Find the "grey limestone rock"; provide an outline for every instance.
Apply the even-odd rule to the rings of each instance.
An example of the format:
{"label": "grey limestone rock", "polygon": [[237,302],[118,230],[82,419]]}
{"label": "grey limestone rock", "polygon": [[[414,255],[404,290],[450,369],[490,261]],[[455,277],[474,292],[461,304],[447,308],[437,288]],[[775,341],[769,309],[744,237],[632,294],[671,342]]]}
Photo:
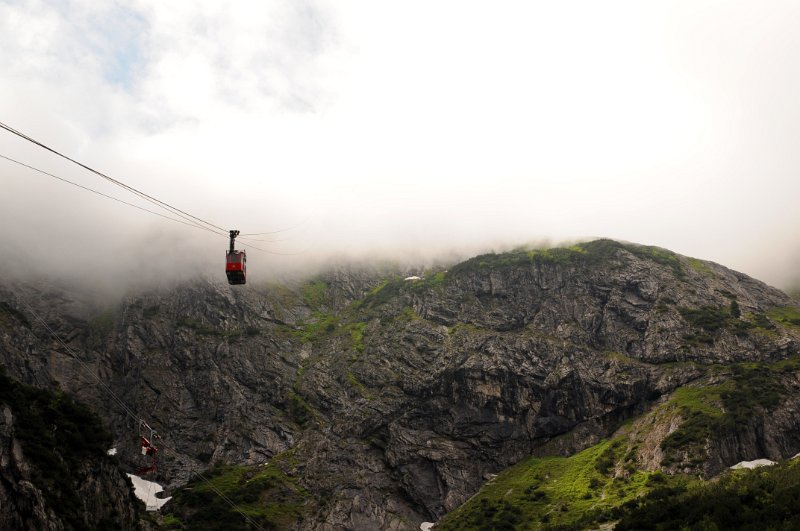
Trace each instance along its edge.
{"label": "grey limestone rock", "polygon": [[[689,259],[658,249],[599,240],[571,250],[527,251],[478,257],[443,271],[428,271],[423,279],[404,281],[400,271],[339,267],[304,285],[230,287],[215,281],[193,280],[169,290],[133,294],[106,310],[76,304],[73,293],[34,285],[5,286],[0,293],[8,308],[0,323],[0,360],[12,376],[44,387],[56,383],[96,407],[118,437],[122,460],[134,461],[136,428],[121,408],[105,399],[85,366],[168,437],[170,451],[164,453],[163,480],[173,489],[215,461],[258,465],[291,448],[298,466],[290,471],[313,495],[299,529],[417,529],[421,521],[433,521],[464,502],[493,474],[533,453],[577,451],[612,433],[625,420],[645,411],[654,401],[700,376],[695,364],[782,359],[798,354],[799,328],[779,325],[766,317],[772,307],[798,307],[785,293],[716,264]],[[773,458],[795,448],[784,441],[799,430],[793,405],[764,423],[748,426],[736,440],[719,441],[714,468],[757,447]],[[34,307],[82,360],[77,363],[26,311],[21,299]],[[714,326],[698,324],[687,311],[706,309],[719,319]],[[738,303],[742,317],[726,315],[733,299]]]}

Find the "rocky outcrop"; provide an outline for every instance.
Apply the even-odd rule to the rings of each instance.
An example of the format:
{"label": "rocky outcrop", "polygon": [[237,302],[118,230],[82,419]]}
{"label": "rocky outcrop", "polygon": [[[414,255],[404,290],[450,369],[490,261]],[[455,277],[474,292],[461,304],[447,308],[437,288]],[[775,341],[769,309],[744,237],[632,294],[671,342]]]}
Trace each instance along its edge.
{"label": "rocky outcrop", "polygon": [[48,506],[40,489],[31,482],[31,466],[25,459],[21,445],[13,436],[14,416],[9,406],[3,406],[2,411],[2,424],[0,424],[0,508],[0,527],[4,529],[29,529],[60,530],[64,528],[55,512]]}
{"label": "rocky outcrop", "polygon": [[800,370],[780,375],[779,379],[785,385],[776,403],[768,408],[761,408],[748,418],[711,437],[706,461],[702,467],[708,475],[714,475],[738,462],[765,459],[780,461],[800,453],[800,394]]}
{"label": "rocky outcrop", "polygon": [[[137,426],[119,405],[107,403],[93,378],[97,375],[165,436],[169,450],[163,454],[162,478],[171,488],[184,483],[192,472],[218,461],[259,464],[290,448],[297,466],[290,471],[314,496],[299,527],[334,529],[412,529],[453,509],[478,490],[487,477],[533,453],[575,451],[613,432],[621,422],[646,410],[658,398],[700,377],[697,365],[784,359],[798,354],[799,331],[769,313],[775,308],[798,306],[788,296],[753,279],[711,263],[682,257],[664,250],[602,240],[564,249],[480,256],[443,271],[429,271],[419,280],[361,268],[351,274],[342,268],[296,286],[250,286],[240,290],[215,282],[194,280],[172,290],[133,295],[105,310],[77,303],[70,293],[32,285],[1,289],[0,336],[2,362],[11,374],[40,386],[56,382],[93,405],[114,430],[122,459],[134,467]],[[32,305],[74,352],[68,354],[26,310],[23,300]],[[733,443],[715,454],[722,463],[739,455],[742,450]],[[780,433],[791,434],[796,423],[787,415]],[[782,454],[791,446],[761,437]]]}
{"label": "rocky outcrop", "polygon": [[[44,405],[62,400],[55,395],[36,393],[32,401],[29,393],[3,375],[1,383],[4,387],[0,401],[0,529],[53,530],[99,528],[140,529],[138,501],[133,497],[130,484],[114,462],[102,451],[86,451],[93,446],[91,441],[84,442],[85,447],[62,447],[52,442],[69,440],[82,444],[71,419],[64,419],[64,413],[73,410],[49,404],[48,410],[42,411]],[[53,437],[59,430],[74,433],[61,437]]]}

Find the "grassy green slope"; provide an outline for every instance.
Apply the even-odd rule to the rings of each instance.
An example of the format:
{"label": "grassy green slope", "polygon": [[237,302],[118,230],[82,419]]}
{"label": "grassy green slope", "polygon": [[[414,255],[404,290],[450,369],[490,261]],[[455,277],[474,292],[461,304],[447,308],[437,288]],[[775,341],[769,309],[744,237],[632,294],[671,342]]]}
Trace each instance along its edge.
{"label": "grassy green slope", "polygon": [[620,531],[635,530],[665,530],[676,529],[699,530],[734,529],[767,530],[800,530],[800,461],[791,460],[777,466],[727,472],[715,481],[699,482],[682,488],[653,490],[647,496],[622,505],[614,515],[619,521],[615,529]]}
{"label": "grassy green slope", "polygon": [[[678,529],[685,524],[691,529],[716,529],[705,525],[713,520],[720,529],[730,529],[733,515],[744,515],[742,522],[758,522],[756,515],[765,510],[765,499],[774,504],[774,529],[794,529],[796,515],[800,515],[800,469],[791,464],[757,472],[737,472],[724,475],[722,479],[702,480],[697,476],[708,457],[709,440],[732,432],[756,416],[767,415],[791,389],[784,383],[794,381],[800,374],[800,357],[771,363],[746,363],[704,366],[705,377],[679,389],[643,416],[622,426],[616,436],[569,457],[530,458],[504,471],[484,486],[476,495],[437,523],[436,530],[588,529],[609,521],[622,521],[624,529]],[[660,469],[644,471],[642,455],[647,444],[652,455],[652,431],[680,422],[678,428],[662,434],[660,442],[661,462],[651,467]],[[657,526],[658,518],[648,519],[648,511],[654,511],[661,502],[685,508],[667,526]],[[693,475],[662,473],[691,470]],[[711,511],[712,520],[705,521],[700,516]],[[725,510],[712,511],[715,503],[719,503]]]}
{"label": "grassy green slope", "polygon": [[658,472],[633,471],[620,475],[603,471],[608,456],[620,457],[621,439],[603,442],[569,458],[530,459],[505,471],[483,488],[477,495],[437,524],[435,530],[563,530],[596,529],[605,521],[616,530],[715,530],[719,529],[788,530],[800,529],[800,460],[791,460],[777,466],[748,470],[729,471],[710,481]]}
{"label": "grassy green slope", "polygon": [[282,469],[292,465],[291,452],[275,457],[268,465],[254,466],[217,465],[203,474],[202,478],[195,478],[174,494],[173,500],[162,520],[165,529],[241,530],[254,529],[253,523],[263,529],[286,529],[303,517],[303,507],[310,496],[306,490],[298,484],[297,479],[286,474]]}
{"label": "grassy green slope", "polygon": [[582,529],[592,524],[608,521],[618,507],[648,493],[657,488],[683,486],[687,481],[685,477],[637,470],[634,464],[635,453],[629,448],[626,438],[621,437],[602,442],[570,457],[531,458],[503,472],[490,482],[475,496],[436,525],[436,530]]}

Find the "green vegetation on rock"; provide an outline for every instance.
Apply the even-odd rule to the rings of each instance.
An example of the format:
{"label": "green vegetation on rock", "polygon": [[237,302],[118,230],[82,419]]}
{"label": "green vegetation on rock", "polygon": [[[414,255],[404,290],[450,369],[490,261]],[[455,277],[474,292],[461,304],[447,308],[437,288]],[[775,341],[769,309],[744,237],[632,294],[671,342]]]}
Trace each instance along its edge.
{"label": "green vegetation on rock", "polygon": [[739,319],[741,315],[738,304],[734,299],[728,308],[719,308],[711,306],[703,306],[699,308],[679,308],[680,314],[693,329],[683,337],[687,344],[697,347],[713,345],[722,329],[728,329],[737,334],[743,334],[753,327],[752,323]]}
{"label": "green vegetation on rock", "polygon": [[426,286],[434,287],[443,284],[446,278],[447,273],[444,271],[439,271],[430,276],[425,278]]}
{"label": "green vegetation on rock", "polygon": [[728,321],[731,317],[729,312],[723,308],[716,308],[709,306],[704,306],[698,309],[681,308],[680,313],[691,326],[702,329],[707,332],[715,332],[723,327],[727,325]]}
{"label": "green vegetation on rock", "polygon": [[[302,518],[304,504],[310,496],[294,477],[287,474],[283,469],[291,467],[291,455],[283,454],[276,457],[267,465],[249,467],[219,464],[202,474],[202,478],[193,478],[186,486],[175,492],[170,513],[164,517],[169,519],[173,528],[216,530],[246,530],[253,529],[252,521],[264,529],[285,529]],[[233,504],[235,508],[222,497],[220,493]]]}
{"label": "green vegetation on rock", "polygon": [[767,314],[772,320],[782,324],[794,327],[800,327],[800,308],[792,306],[784,306],[771,309]]}
{"label": "green vegetation on rock", "polygon": [[685,273],[683,267],[677,254],[671,251],[658,247],[629,244],[624,246],[626,250],[639,257],[649,259],[670,268],[677,278],[681,279],[685,277]]}
{"label": "green vegetation on rock", "polygon": [[394,278],[384,281],[368,292],[364,299],[354,304],[355,308],[360,308],[371,309],[386,303],[400,294],[405,284],[403,280],[399,278]]}
{"label": "green vegetation on rock", "polygon": [[730,471],[718,480],[654,489],[645,496],[626,502],[613,515],[619,521],[614,529],[621,531],[636,530],[669,530],[676,529],[699,530],[743,529],[762,530],[800,530],[800,464],[793,460],[776,466],[747,470]]}
{"label": "green vegetation on rock", "polygon": [[347,329],[350,333],[350,337],[352,341],[354,351],[355,351],[359,354],[363,353],[365,349],[364,340],[364,333],[367,323],[360,322],[348,324]]}
{"label": "green vegetation on rock", "polygon": [[677,278],[685,278],[685,273],[678,255],[668,250],[657,247],[623,243],[607,239],[600,239],[595,241],[577,244],[572,246],[541,249],[518,249],[503,253],[490,253],[478,256],[463,262],[453,267],[451,271],[456,274],[469,271],[492,270],[514,267],[522,267],[538,264],[598,264],[613,258],[620,250],[624,250],[640,258],[652,261],[670,268]]}
{"label": "green vegetation on rock", "polygon": [[684,477],[639,471],[633,465],[634,452],[630,452],[624,437],[602,442],[570,457],[530,458],[502,472],[487,484],[471,499],[437,523],[437,530],[570,529],[582,529],[592,524],[607,521],[612,510],[649,492],[656,485],[685,483]]}
{"label": "green vegetation on rock", "polygon": [[776,405],[786,389],[780,375],[800,371],[800,357],[773,363],[744,363],[736,364],[722,370],[731,370],[730,378],[720,385],[686,386],[678,389],[665,407],[673,406],[679,408],[683,421],[680,427],[665,438],[660,445],[665,454],[661,465],[668,466],[675,464],[696,466],[706,460],[705,449],[708,440],[714,435],[731,432],[754,416],[757,409],[766,410]]}
{"label": "green vegetation on rock", "polygon": [[346,375],[347,380],[354,389],[364,398],[371,400],[373,399],[373,395],[369,392],[364,384],[358,380],[356,376],[352,372],[348,372]]}
{"label": "green vegetation on rock", "polygon": [[690,267],[695,271],[702,274],[712,274],[713,272],[706,262],[696,258],[687,258],[687,261]]}
{"label": "green vegetation on rock", "polygon": [[314,411],[311,405],[301,396],[293,391],[288,394],[288,412],[290,417],[301,427],[306,427],[310,421],[314,418]]}
{"label": "green vegetation on rock", "polygon": [[763,330],[770,331],[775,330],[775,326],[764,313],[751,313],[748,317],[755,327]]}
{"label": "green vegetation on rock", "polygon": [[316,312],[314,315],[314,321],[303,324],[296,330],[292,330],[292,334],[299,338],[303,343],[312,343],[317,341],[327,335],[332,333],[336,330],[339,323],[340,317],[334,314],[329,314]]}
{"label": "green vegetation on rock", "polygon": [[308,284],[304,285],[301,290],[304,301],[310,308],[317,310],[327,302],[328,285],[324,282],[319,280]]}
{"label": "green vegetation on rock", "polygon": [[84,504],[78,490],[88,474],[84,469],[95,468],[104,460],[113,468],[115,461],[105,453],[112,446],[112,437],[99,418],[87,408],[63,393],[39,389],[19,383],[5,375],[0,367],[0,403],[9,407],[14,417],[13,435],[20,442],[25,459],[31,464],[31,482],[43,492],[48,507],[70,528],[83,530],[87,527]]}
{"label": "green vegetation on rock", "polygon": [[[704,493],[712,484],[680,474],[642,471],[637,460],[642,439],[629,436],[636,433],[629,422],[623,430],[627,434],[598,444],[569,457],[529,458],[503,471],[463,505],[444,517],[437,525],[437,529],[447,530],[464,529],[486,530],[539,529],[556,530],[596,528],[603,523],[622,519],[625,529],[681,529],[684,521],[692,523],[690,529],[711,529],[695,523],[692,515],[703,513],[686,508],[687,520],[671,519],[669,525],[659,527],[657,518],[647,521],[646,510],[660,500],[687,504],[686,492]],[[656,411],[667,413],[661,420],[668,422],[678,413],[682,420],[681,426],[663,439],[664,466],[699,467],[705,463],[708,443],[714,438],[733,432],[759,414],[764,414],[779,403],[780,397],[788,391],[784,378],[794,379],[800,370],[800,357],[769,363],[744,363],[706,367],[707,383],[679,387],[667,403],[657,406]],[[727,497],[737,490],[724,483],[725,487],[713,496],[732,506],[731,511],[748,510],[739,508]],[[775,500],[780,504],[790,496],[800,497],[800,487],[796,494],[781,493]],[[608,359],[625,359],[621,354],[606,352]],[[723,516],[715,515],[720,529],[726,528],[718,522],[730,523]],[[786,518],[794,509],[784,508],[781,518]],[[743,496],[739,502],[748,503],[756,498]],[[758,488],[767,489],[768,481]]]}
{"label": "green vegetation on rock", "polygon": [[527,249],[519,249],[503,253],[490,253],[478,256],[456,265],[450,270],[454,274],[461,274],[472,271],[493,270],[517,267],[528,267],[532,265],[545,263],[554,264],[567,264],[575,262],[589,255],[583,248],[577,247],[575,248]]}
{"label": "green vegetation on rock", "polygon": [[109,312],[105,312],[88,321],[89,331],[90,333],[88,342],[91,347],[97,348],[104,344],[114,329],[115,324],[113,315]]}

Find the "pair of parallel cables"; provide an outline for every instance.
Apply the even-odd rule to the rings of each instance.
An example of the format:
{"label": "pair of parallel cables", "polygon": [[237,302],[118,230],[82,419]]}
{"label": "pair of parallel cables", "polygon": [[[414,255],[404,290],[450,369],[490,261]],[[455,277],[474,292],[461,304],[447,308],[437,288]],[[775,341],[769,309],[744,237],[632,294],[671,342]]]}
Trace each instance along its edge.
{"label": "pair of parallel cables", "polygon": [[[120,203],[166,219],[212,233],[225,238],[229,239],[229,231],[219,226],[171,205],[139,190],[87,165],[76,160],[0,121],[0,128],[9,132],[84,169],[159,208],[168,212],[171,216],[134,204],[74,182],[41,169],[4,155],[0,154],[0,158],[58,180]],[[294,226],[279,230],[242,234],[239,239],[246,242],[254,242],[271,241],[248,238],[252,236],[266,236],[278,234],[298,227]],[[247,246],[269,254],[284,255],[293,255],[301,253],[285,253],[267,250],[251,244]]]}

